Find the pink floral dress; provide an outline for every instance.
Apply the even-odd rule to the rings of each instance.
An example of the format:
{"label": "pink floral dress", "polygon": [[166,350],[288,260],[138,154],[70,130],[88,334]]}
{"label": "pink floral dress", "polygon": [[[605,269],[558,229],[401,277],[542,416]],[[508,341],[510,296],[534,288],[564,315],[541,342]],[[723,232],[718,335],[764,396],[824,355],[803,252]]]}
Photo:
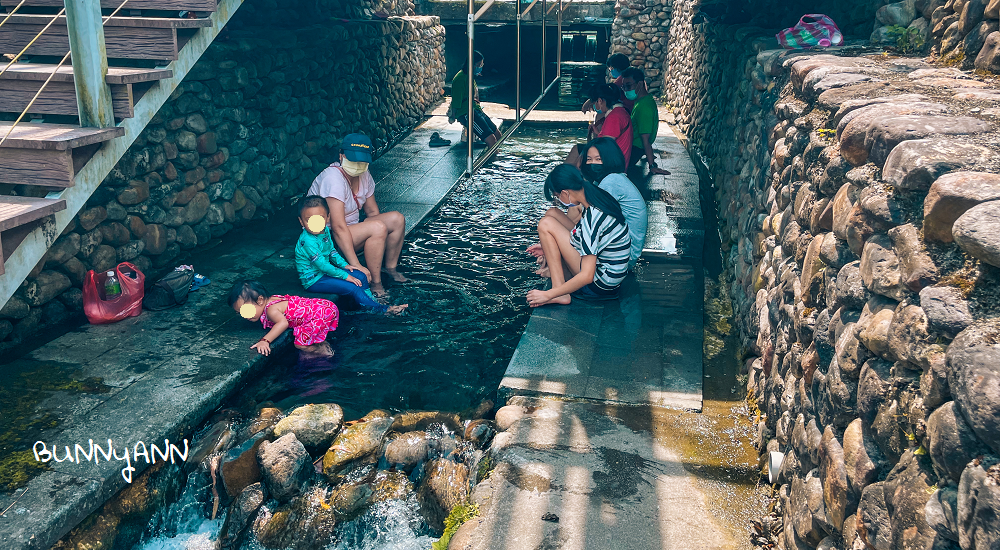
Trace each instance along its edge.
{"label": "pink floral dress", "polygon": [[288,304],[284,315],[293,331],[295,345],[308,346],[325,341],[329,332],[333,331],[337,328],[339,319],[339,312],[335,303],[325,299],[278,295],[273,297],[265,306],[264,311],[260,319],[265,329],[269,329],[275,325],[267,316],[267,308],[276,303],[287,300]]}

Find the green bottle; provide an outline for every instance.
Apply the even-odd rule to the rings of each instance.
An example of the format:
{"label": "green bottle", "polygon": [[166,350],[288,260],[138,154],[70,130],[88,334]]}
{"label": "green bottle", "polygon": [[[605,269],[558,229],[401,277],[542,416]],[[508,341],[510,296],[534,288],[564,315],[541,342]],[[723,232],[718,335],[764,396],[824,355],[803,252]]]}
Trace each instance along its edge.
{"label": "green bottle", "polygon": [[107,278],[104,286],[105,288],[105,299],[110,300],[118,297],[122,292],[120,282],[117,278],[114,271],[107,271]]}

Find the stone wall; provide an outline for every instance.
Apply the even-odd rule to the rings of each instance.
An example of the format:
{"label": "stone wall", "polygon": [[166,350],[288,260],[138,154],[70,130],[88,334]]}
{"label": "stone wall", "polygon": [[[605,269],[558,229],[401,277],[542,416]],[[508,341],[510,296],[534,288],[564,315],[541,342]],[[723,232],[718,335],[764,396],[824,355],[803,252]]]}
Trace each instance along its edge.
{"label": "stone wall", "polygon": [[746,354],[744,367],[762,467],[772,452],[783,458],[776,475],[774,513],[762,519],[755,543],[783,548],[987,548],[998,543],[1000,503],[997,486],[1000,410],[997,343],[1000,339],[1000,160],[995,106],[1000,90],[955,69],[933,67],[915,58],[847,57],[848,50],[819,53],[773,51],[772,31],[746,26],[676,24],[677,8],[670,33],[688,46],[671,43],[670,68],[685,76],[666,83],[666,94],[695,157],[703,161],[717,199],[729,291]]}
{"label": "stone wall", "polygon": [[[917,51],[930,50],[931,54],[940,57],[942,61],[969,70],[973,69],[995,73],[1000,72],[1000,0],[905,0],[884,6],[878,10],[876,28],[871,37],[872,42],[895,47],[913,48]],[[899,33],[904,26],[908,30],[909,36],[903,36]]]}
{"label": "stone wall", "polygon": [[617,0],[615,7],[615,15],[612,25],[612,35],[610,53],[623,53],[629,56],[633,65],[642,68],[647,78],[650,93],[658,94],[661,88],[665,57],[667,50],[667,36],[673,1],[669,0]]}
{"label": "stone wall", "polygon": [[436,17],[391,17],[387,20],[332,22],[305,27],[283,28],[280,10],[271,16],[266,2],[245,5],[225,33],[213,44],[0,313],[0,346],[10,346],[45,326],[82,310],[80,288],[88,270],[105,271],[122,261],[131,261],[151,278],[177,264],[180,256],[239,226],[268,217],[306,189],[316,174],[335,159],[335,147],[344,135],[358,130],[370,136],[380,152],[422,120],[423,113],[442,97],[444,70],[444,30]]}

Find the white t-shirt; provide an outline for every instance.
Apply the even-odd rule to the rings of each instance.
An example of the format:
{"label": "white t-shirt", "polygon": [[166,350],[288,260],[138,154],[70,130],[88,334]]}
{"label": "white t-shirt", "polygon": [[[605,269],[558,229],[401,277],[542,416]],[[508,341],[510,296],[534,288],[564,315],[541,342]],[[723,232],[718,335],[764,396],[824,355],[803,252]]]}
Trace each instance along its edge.
{"label": "white t-shirt", "polygon": [[359,223],[359,214],[368,197],[373,196],[375,183],[369,170],[360,176],[360,183],[358,193],[354,195],[348,182],[340,168],[340,162],[335,162],[319,174],[312,183],[308,191],[307,195],[317,195],[327,198],[335,198],[344,204],[346,223],[350,225]]}

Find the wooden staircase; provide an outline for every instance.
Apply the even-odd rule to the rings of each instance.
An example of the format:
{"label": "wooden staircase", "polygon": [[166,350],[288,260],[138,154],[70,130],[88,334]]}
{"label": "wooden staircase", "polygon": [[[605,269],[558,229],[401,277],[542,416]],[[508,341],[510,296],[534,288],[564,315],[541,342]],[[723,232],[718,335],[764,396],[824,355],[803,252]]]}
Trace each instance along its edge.
{"label": "wooden staircase", "polygon": [[[108,68],[105,80],[110,90],[115,126],[108,128],[83,127],[71,123],[79,114],[73,68],[68,63],[59,69],[24,118],[0,146],[0,246],[3,262],[0,266],[0,308],[42,259],[49,246],[58,237],[218,34],[243,0],[129,0],[123,9],[103,25]],[[6,133],[56,67],[56,63],[71,49],[66,15],[60,16],[28,49],[21,59],[0,76],[0,139]],[[63,7],[63,0],[26,0],[21,10],[11,16],[0,29],[0,54],[14,55],[23,50]],[[0,0],[0,22],[21,1]],[[105,17],[121,5],[121,0],[99,0]],[[8,64],[9,58],[0,56],[0,70]],[[190,12],[198,17],[180,17],[181,12]]]}

